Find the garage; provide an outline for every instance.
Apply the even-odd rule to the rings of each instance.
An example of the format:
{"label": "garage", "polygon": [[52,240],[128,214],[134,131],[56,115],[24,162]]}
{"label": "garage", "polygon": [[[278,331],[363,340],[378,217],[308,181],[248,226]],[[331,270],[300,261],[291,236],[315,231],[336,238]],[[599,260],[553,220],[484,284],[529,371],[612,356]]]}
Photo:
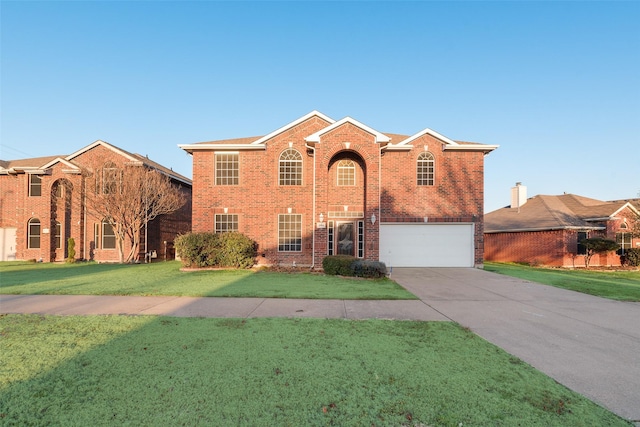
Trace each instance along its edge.
{"label": "garage", "polygon": [[388,223],[380,225],[380,261],[391,267],[474,267],[474,225],[469,223],[441,224],[415,223],[399,223],[395,224]]}

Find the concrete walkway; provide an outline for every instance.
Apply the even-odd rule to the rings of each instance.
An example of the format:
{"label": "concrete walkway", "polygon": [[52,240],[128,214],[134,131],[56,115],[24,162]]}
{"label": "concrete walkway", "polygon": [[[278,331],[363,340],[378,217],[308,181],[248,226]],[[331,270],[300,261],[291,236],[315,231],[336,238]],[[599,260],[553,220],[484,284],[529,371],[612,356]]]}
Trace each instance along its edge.
{"label": "concrete walkway", "polygon": [[393,269],[392,278],[438,312],[466,327],[485,339],[521,359],[568,387],[640,426],[640,303],[619,302],[525,281],[476,269],[459,269],[455,268],[425,269]]}
{"label": "concrete walkway", "polygon": [[376,318],[407,320],[451,320],[469,328],[480,336],[516,356],[565,385],[640,426],[640,303],[617,302],[469,268],[395,268],[391,277],[421,299],[410,301],[299,300],[295,299],[163,297],[1,295],[0,313],[29,313],[71,315],[111,314],[176,316],[181,317],[306,317],[359,319]]}

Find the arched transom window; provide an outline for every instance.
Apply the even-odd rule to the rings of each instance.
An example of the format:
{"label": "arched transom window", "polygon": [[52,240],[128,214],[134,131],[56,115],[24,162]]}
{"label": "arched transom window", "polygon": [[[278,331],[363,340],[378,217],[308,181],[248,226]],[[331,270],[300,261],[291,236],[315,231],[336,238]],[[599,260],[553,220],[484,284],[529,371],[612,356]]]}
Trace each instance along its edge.
{"label": "arched transom window", "polygon": [[355,178],[356,172],[355,161],[347,159],[343,159],[338,162],[337,167],[337,186],[355,186]]}
{"label": "arched transom window", "polygon": [[297,150],[290,148],[282,152],[279,161],[279,185],[302,185],[302,156]]}
{"label": "arched transom window", "polygon": [[417,185],[426,186],[430,186],[434,185],[434,157],[432,153],[427,152],[423,152],[418,156],[417,161]]}

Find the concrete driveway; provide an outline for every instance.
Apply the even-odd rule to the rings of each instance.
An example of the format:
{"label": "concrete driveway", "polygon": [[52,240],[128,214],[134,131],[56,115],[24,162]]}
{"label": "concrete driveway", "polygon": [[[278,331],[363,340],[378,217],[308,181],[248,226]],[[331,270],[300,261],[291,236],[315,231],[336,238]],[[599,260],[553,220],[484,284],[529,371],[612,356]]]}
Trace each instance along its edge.
{"label": "concrete driveway", "polygon": [[523,360],[569,388],[580,393],[623,417],[640,425],[640,303],[618,302],[470,268],[393,268],[391,278],[416,295],[426,304],[444,316],[470,329],[481,337]]}

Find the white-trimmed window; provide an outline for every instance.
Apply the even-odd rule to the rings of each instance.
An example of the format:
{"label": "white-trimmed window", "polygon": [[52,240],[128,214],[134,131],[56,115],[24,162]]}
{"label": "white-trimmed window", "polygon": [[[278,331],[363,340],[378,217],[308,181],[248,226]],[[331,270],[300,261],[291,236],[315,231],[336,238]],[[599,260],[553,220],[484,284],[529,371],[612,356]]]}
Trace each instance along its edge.
{"label": "white-trimmed window", "polygon": [[302,214],[280,214],[278,220],[278,252],[300,252],[302,249]]}
{"label": "white-trimmed window", "polygon": [[114,194],[120,191],[122,175],[121,172],[114,163],[108,162],[103,166],[102,173],[102,180],[101,185],[103,194]]}
{"label": "white-trimmed window", "polygon": [[297,150],[290,148],[280,154],[279,165],[279,185],[302,185],[302,155]]}
{"label": "white-trimmed window", "polygon": [[57,221],[55,221],[54,226],[54,245],[55,249],[60,249],[62,248],[61,229],[61,223]]}
{"label": "white-trimmed window", "polygon": [[432,153],[427,152],[423,152],[418,155],[417,161],[417,185],[422,186],[434,186],[434,157]]}
{"label": "white-trimmed window", "polygon": [[217,233],[234,232],[238,231],[238,214],[215,214],[215,232]]}
{"label": "white-trimmed window", "polygon": [[215,185],[239,185],[239,155],[236,153],[220,153],[215,155]]}
{"label": "white-trimmed window", "polygon": [[42,194],[42,178],[40,175],[30,174],[29,177],[29,196],[32,197],[41,196]]}
{"label": "white-trimmed window", "polygon": [[41,224],[40,220],[36,218],[33,218],[28,221],[27,234],[28,232],[28,249],[39,249],[41,246]]}
{"label": "white-trimmed window", "polygon": [[105,220],[102,223],[102,238],[101,247],[104,249],[116,249],[116,236],[112,224]]}
{"label": "white-trimmed window", "polygon": [[337,167],[337,186],[355,186],[356,182],[355,178],[356,172],[355,161],[348,159],[343,159],[338,162]]}

